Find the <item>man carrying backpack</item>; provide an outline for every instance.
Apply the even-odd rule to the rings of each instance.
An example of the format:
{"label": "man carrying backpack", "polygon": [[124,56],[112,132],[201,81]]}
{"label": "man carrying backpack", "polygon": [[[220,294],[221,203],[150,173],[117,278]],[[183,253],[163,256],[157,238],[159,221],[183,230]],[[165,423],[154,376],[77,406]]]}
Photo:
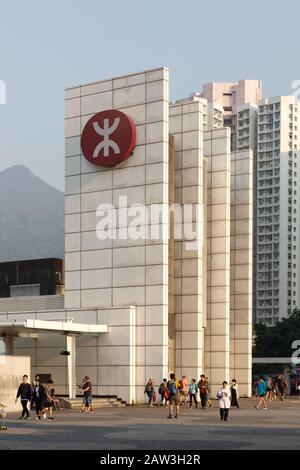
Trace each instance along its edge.
{"label": "man carrying backpack", "polygon": [[167,405],[168,397],[168,393],[167,382],[168,382],[166,378],[164,378],[163,381],[160,386],[158,391],[161,396],[161,402],[162,406],[166,406]]}
{"label": "man carrying backpack", "polygon": [[180,401],[179,392],[179,384],[175,377],[175,373],[171,373],[173,374],[170,374],[170,380],[169,380],[167,385],[169,400],[169,414],[167,418],[172,419],[173,404],[174,406],[175,404],[176,415],[175,413],[175,418],[178,419],[179,411],[179,405]]}

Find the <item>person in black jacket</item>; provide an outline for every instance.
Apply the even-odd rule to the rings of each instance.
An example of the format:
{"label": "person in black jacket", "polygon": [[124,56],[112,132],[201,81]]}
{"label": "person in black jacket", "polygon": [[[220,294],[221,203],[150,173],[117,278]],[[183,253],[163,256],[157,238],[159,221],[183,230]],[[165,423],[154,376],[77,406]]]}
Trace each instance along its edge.
{"label": "person in black jacket", "polygon": [[17,403],[19,396],[20,398],[23,410],[20,419],[28,419],[30,416],[27,406],[28,401],[32,400],[31,399],[31,386],[28,382],[28,377],[29,376],[25,375],[23,377],[23,381],[20,385],[18,389],[16,398],[15,403]]}
{"label": "person in black jacket", "polygon": [[32,404],[35,404],[36,413],[38,421],[39,420],[41,420],[41,415],[43,410],[45,398],[45,391],[43,385],[39,383],[41,382],[36,377],[34,384],[32,388]]}

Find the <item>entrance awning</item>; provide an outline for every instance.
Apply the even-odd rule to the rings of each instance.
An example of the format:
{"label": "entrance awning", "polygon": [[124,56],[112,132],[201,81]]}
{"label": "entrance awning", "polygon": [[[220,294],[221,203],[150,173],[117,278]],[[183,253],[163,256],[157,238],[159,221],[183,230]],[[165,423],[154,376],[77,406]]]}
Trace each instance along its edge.
{"label": "entrance awning", "polygon": [[73,398],[76,397],[76,367],[75,363],[76,351],[76,337],[82,335],[92,335],[97,336],[101,333],[108,333],[108,325],[87,324],[75,323],[71,320],[65,321],[48,321],[29,319],[24,321],[0,322],[0,336],[4,339],[6,350],[6,354],[13,355],[13,346],[14,338],[21,337],[26,337],[37,338],[39,334],[53,333],[65,335],[66,339],[67,353],[69,398]]}
{"label": "entrance awning", "polygon": [[40,320],[28,319],[21,322],[17,321],[9,322],[0,322],[0,337],[7,336],[21,337],[35,335],[39,333],[59,333],[67,335],[68,334],[91,334],[96,335],[108,332],[108,325],[87,324],[75,323],[71,321],[46,321]]}

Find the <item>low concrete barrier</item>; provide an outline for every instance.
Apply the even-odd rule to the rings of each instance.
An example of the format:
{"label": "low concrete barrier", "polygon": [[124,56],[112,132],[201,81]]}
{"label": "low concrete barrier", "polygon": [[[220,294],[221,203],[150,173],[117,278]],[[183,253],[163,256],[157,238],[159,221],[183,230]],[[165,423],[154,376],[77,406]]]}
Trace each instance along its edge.
{"label": "low concrete barrier", "polygon": [[21,405],[19,400],[17,404],[15,404],[15,399],[17,392],[17,390],[22,380],[24,374],[28,375],[30,382],[30,357],[24,356],[10,356],[0,355],[0,403],[6,406],[6,411],[8,412],[21,410]]}

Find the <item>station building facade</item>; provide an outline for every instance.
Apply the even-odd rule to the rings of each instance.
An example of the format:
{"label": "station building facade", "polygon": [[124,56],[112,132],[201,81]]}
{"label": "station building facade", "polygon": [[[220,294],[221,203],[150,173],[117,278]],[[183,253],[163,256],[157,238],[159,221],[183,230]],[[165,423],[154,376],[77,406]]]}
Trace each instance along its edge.
{"label": "station building facade", "polygon": [[[95,395],[116,395],[130,403],[144,403],[144,385],[151,376],[157,385],[172,372],[198,380],[203,372],[210,380],[213,397],[221,382],[235,378],[238,382],[241,396],[251,396],[252,298],[252,288],[253,158],[251,150],[231,152],[230,129],[223,126],[222,108],[209,103],[201,96],[193,96],[173,103],[169,102],[169,73],[166,67],[69,88],[65,92],[65,288],[63,308],[26,312],[3,312],[0,304],[0,331],[11,334],[10,321],[36,320],[36,337],[20,334],[14,341],[14,352],[18,355],[30,355],[32,373],[51,373],[60,394],[76,394],[76,386],[86,374],[92,379]],[[71,358],[59,354],[66,345],[72,352]],[[49,324],[55,320],[56,325],[50,335]],[[26,325],[32,334],[35,324],[31,322]]]}

